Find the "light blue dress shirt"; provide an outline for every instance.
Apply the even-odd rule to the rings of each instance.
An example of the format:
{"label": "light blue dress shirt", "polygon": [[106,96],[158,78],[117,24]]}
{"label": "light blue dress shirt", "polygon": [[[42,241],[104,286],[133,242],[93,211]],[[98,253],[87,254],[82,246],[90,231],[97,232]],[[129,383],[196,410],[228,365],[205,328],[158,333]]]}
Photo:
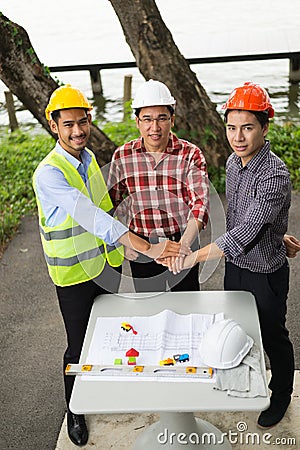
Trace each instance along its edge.
{"label": "light blue dress shirt", "polygon": [[[117,244],[118,239],[129,230],[122,223],[114,219],[108,214],[94,204],[91,199],[87,197],[74,187],[70,186],[63,174],[58,168],[48,165],[44,165],[37,170],[36,177],[36,186],[37,194],[44,212],[46,219],[46,225],[51,227],[56,226],[64,222],[68,214],[86,230],[100,238],[109,245]],[[82,178],[88,190],[89,189],[87,172],[91,159],[90,155],[85,149],[81,153],[82,163],[62,148],[58,142],[57,143],[54,150],[65,157],[78,171]]]}

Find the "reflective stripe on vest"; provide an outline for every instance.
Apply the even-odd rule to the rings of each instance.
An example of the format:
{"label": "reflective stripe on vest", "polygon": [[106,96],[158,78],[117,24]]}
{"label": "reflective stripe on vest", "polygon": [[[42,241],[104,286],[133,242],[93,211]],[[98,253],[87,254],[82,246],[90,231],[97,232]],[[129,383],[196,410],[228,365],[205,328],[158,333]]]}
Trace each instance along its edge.
{"label": "reflective stripe on vest", "polygon": [[48,265],[55,266],[61,266],[70,267],[83,261],[92,259],[105,252],[104,246],[100,247],[100,248],[87,251],[75,256],[67,258],[51,257],[45,256],[46,261]]}
{"label": "reflective stripe on vest", "polygon": [[[115,247],[107,245],[105,242],[87,231],[82,227],[68,214],[63,224],[52,227],[45,225],[46,219],[43,212],[42,207],[37,195],[36,196],[39,213],[39,218],[41,239],[50,276],[55,284],[61,286],[65,286],[77,284],[97,277],[103,270],[106,260],[111,266],[116,267],[122,264],[124,251],[122,246]],[[88,170],[88,179],[91,196],[89,193],[78,172],[71,163],[68,162],[64,156],[59,154],[54,150],[40,163],[39,167],[46,164],[56,167],[61,170],[69,184],[76,188],[89,198],[99,207],[109,214],[113,212],[112,203],[110,198],[100,169],[92,152],[89,152],[92,158]],[[33,179],[33,185],[36,193],[35,182],[35,173]]]}

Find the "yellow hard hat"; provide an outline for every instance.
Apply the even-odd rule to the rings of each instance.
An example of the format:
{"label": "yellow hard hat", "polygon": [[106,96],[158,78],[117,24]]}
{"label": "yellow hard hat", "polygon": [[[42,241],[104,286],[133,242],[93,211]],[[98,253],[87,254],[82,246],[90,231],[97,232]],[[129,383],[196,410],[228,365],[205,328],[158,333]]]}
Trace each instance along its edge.
{"label": "yellow hard hat", "polygon": [[81,108],[85,109],[92,110],[92,106],[89,102],[84,94],[78,89],[73,87],[69,84],[67,84],[58,88],[53,92],[51,96],[48,104],[45,110],[45,114],[48,121],[52,117],[50,116],[53,111],[72,108]]}

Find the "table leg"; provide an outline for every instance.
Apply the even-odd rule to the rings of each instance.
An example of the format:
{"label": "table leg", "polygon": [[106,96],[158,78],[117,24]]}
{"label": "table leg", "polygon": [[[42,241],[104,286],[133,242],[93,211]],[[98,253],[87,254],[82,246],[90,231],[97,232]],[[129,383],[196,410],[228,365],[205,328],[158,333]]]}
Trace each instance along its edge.
{"label": "table leg", "polygon": [[168,449],[172,450],[195,449],[195,448],[205,450],[211,449],[218,450],[232,450],[232,446],[222,432],[210,423],[195,417],[193,413],[189,412],[168,412],[160,414],[160,420],[149,427],[139,436],[135,442],[132,450],[159,450]]}

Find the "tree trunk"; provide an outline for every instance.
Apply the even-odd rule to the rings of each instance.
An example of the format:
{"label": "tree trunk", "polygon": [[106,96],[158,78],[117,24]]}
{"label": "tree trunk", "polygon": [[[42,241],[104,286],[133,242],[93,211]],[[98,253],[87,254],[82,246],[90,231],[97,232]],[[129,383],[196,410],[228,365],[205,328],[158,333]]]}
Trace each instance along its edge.
{"label": "tree trunk", "polygon": [[[51,134],[49,126],[45,116],[45,109],[52,92],[59,86],[51,77],[48,69],[39,60],[32,46],[28,35],[24,29],[17,24],[12,22],[6,17],[0,13],[0,78],[12,93],[16,95],[19,99],[48,132]],[[116,146],[100,129],[93,125],[91,126],[91,135],[88,146],[95,152],[99,165],[108,163]]]}
{"label": "tree trunk", "polygon": [[119,0],[109,0],[120,20],[126,40],[130,47],[142,75],[147,79],[158,79],[166,84],[177,101],[175,126],[178,134],[198,145],[204,152],[208,166],[220,167],[224,165],[226,159],[230,152],[225,133],[225,128],[221,118],[196,76],[174,42],[170,32],[164,23],[154,0],[127,0],[123,2]]}

